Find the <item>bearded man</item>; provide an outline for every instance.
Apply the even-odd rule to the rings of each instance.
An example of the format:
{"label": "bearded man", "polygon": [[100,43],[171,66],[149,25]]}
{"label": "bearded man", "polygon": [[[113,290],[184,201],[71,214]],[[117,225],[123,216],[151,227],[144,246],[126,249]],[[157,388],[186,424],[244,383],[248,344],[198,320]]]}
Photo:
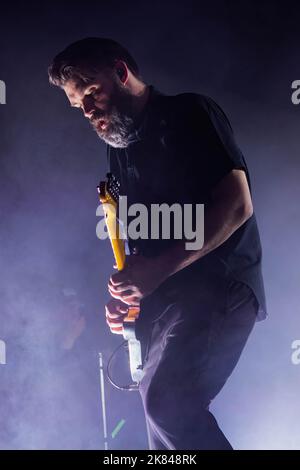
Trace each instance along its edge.
{"label": "bearded man", "polygon": [[142,79],[137,63],[125,47],[113,40],[104,38],[86,38],[72,44],[55,57],[49,69],[50,82],[64,90],[71,105],[81,110],[99,136],[106,143],[110,171],[119,181],[122,195],[127,195],[129,204],[142,203],[149,207],[153,204],[205,204],[204,244],[200,249],[188,250],[184,239],[129,239],[131,254],[124,270],[111,276],[108,286],[112,299],[106,307],[107,321],[113,333],[122,333],[122,322],[129,305],[140,305],[139,327],[145,334],[146,350],[144,361],[144,376],[139,385],[149,431],[152,449],[233,449],[209,410],[210,402],[220,391],[235,367],[255,322],[267,316],[261,265],[261,245],[252,203],[249,173],[243,155],[235,142],[230,124],[222,109],[210,98],[197,93],[184,93],[174,96],[165,95]]}

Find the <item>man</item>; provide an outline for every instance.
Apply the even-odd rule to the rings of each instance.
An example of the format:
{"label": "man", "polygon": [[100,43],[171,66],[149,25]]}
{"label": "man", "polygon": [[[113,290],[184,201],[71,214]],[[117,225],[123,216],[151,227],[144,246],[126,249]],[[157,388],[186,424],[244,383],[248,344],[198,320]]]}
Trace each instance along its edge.
{"label": "man", "polygon": [[204,245],[198,250],[186,250],[185,240],[139,239],[129,241],[133,254],[129,256],[124,270],[111,276],[108,286],[112,299],[106,307],[107,322],[113,333],[122,333],[122,319],[129,305],[140,305],[141,312],[137,325],[144,340],[144,376],[139,387],[144,406],[152,449],[232,449],[209,410],[209,404],[221,389],[235,366],[256,320],[264,317],[266,309],[261,268],[261,246],[251,199],[249,174],[243,156],[235,143],[230,125],[224,113],[214,101],[205,96],[189,93],[173,96],[163,95],[142,80],[136,62],[125,48],[111,39],[87,38],[73,44],[57,55],[49,69],[50,82],[64,90],[72,106],[80,108],[97,133],[107,144],[110,170],[120,182],[122,194],[128,196],[128,204],[142,203],[149,207],[155,203],[205,204]]}

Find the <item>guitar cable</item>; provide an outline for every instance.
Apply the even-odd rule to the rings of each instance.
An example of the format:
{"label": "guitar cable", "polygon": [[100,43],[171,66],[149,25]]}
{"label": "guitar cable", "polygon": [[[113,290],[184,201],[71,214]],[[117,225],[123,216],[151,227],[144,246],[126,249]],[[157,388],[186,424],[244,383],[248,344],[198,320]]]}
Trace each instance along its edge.
{"label": "guitar cable", "polygon": [[120,385],[115,382],[112,378],[110,368],[111,370],[111,365],[112,361],[117,353],[121,348],[121,347],[126,346],[128,340],[124,340],[112,353],[109,358],[107,364],[106,371],[107,377],[110,383],[117,389],[123,391],[138,391],[139,387],[139,386],[136,382],[134,385],[134,383],[126,385]]}

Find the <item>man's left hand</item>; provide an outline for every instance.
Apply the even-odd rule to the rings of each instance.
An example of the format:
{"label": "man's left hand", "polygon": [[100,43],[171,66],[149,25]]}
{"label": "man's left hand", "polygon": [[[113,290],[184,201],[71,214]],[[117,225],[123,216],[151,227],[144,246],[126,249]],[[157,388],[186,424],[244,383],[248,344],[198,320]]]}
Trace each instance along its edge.
{"label": "man's left hand", "polygon": [[114,298],[122,300],[125,303],[129,305],[138,305],[141,299],[152,293],[168,276],[164,267],[160,262],[158,258],[147,258],[140,255],[131,255],[126,258],[125,268],[121,271],[112,275],[109,282],[108,287],[110,293]]}

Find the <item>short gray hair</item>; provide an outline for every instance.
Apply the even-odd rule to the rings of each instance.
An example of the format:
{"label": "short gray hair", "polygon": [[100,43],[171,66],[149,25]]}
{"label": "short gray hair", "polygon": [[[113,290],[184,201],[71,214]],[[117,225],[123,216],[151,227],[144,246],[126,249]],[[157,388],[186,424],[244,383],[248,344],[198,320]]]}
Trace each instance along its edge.
{"label": "short gray hair", "polygon": [[94,38],[87,38],[74,42],[57,55],[56,55],[48,69],[49,79],[50,83],[57,86],[62,87],[67,81],[72,79],[77,81],[83,85],[90,82],[94,78],[97,73],[107,67],[112,68],[118,60],[124,61],[132,73],[139,78],[139,69],[137,63],[127,49],[113,39],[92,37]]}

